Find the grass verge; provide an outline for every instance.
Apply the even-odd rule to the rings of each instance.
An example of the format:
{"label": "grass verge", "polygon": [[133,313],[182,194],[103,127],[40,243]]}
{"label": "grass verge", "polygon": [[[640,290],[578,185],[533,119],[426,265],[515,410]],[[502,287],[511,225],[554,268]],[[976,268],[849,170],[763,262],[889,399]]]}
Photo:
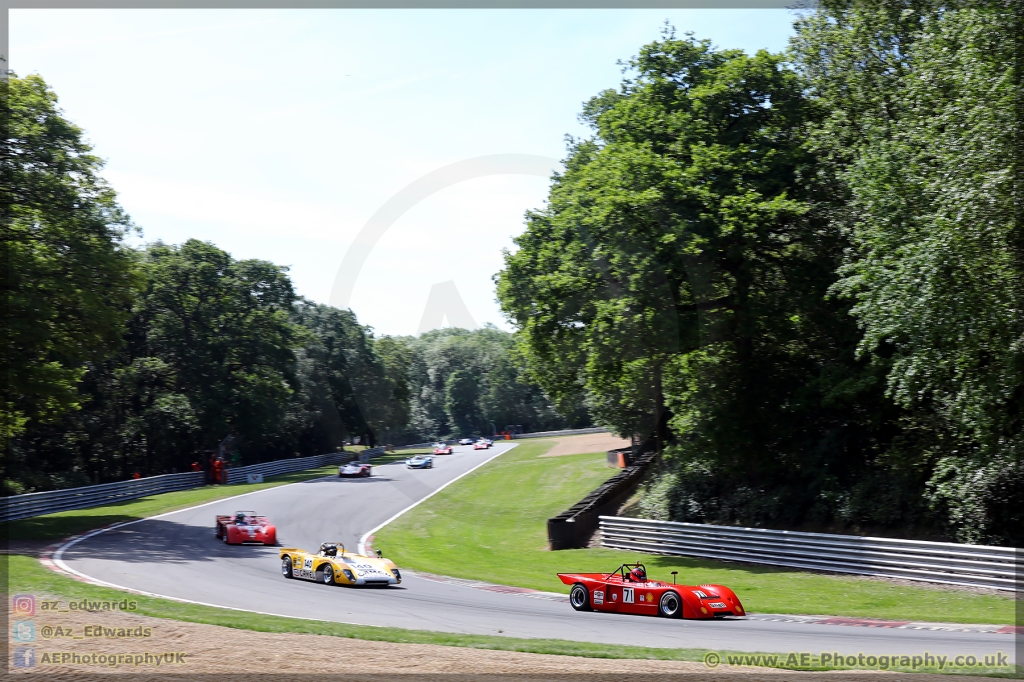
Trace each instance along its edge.
{"label": "grass verge", "polygon": [[736,590],[750,612],[789,614],[818,614],[914,621],[1013,624],[1015,601],[1008,596],[900,585],[883,581],[680,557],[658,556],[599,548],[552,552],[547,549],[546,519],[569,507],[614,473],[606,467],[605,453],[539,458],[554,444],[552,440],[526,442],[449,487],[377,533],[373,543],[404,568],[562,593],[569,591],[556,577],[557,572],[594,572],[611,570],[623,562],[644,561],[652,577],[666,579],[676,569],[680,584],[725,584]]}
{"label": "grass verge", "polygon": [[212,485],[128,500],[112,504],[63,512],[14,521],[8,524],[9,541],[22,541],[56,540],[116,523],[136,520],[225,498],[265,489],[335,474],[338,466],[330,465],[322,467],[268,477],[263,484]]}
{"label": "grass verge", "polygon": [[[136,606],[131,612],[139,615],[263,632],[313,634],[382,642],[430,644],[481,649],[599,658],[689,661],[705,661],[709,655],[717,655],[723,664],[735,661],[734,665],[754,665],[804,671],[879,669],[853,666],[791,665],[785,655],[759,653],[719,652],[693,648],[677,649],[614,645],[546,639],[526,639],[487,635],[471,635],[355,625],[272,616],[216,608],[132,594],[129,598]],[[11,594],[35,594],[37,599],[121,601],[126,592],[80,582],[46,569],[34,558],[21,555],[5,555],[0,563],[3,582]],[[892,665],[888,671],[941,672],[1011,678],[1014,674],[1007,668],[938,669]]]}

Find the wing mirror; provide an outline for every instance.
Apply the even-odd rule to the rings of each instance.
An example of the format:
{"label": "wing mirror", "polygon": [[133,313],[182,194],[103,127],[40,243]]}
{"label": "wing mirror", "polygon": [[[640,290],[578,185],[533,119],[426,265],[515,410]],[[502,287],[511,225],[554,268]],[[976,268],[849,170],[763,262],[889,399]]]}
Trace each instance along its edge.
{"label": "wing mirror", "polygon": [[376,549],[375,552],[378,558],[382,558],[382,552],[380,549]]}
{"label": "wing mirror", "polygon": [[678,571],[672,571],[671,574],[673,577],[673,585],[677,584],[676,583],[676,577],[678,573]]}

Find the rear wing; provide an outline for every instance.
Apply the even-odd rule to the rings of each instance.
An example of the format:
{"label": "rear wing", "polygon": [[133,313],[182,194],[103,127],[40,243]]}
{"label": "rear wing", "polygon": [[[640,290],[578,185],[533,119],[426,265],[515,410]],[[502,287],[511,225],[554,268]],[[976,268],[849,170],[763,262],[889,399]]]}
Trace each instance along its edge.
{"label": "rear wing", "polygon": [[[233,523],[236,515],[216,515],[216,523]],[[248,517],[255,522],[267,525],[269,525],[269,520],[267,516],[251,515]]]}

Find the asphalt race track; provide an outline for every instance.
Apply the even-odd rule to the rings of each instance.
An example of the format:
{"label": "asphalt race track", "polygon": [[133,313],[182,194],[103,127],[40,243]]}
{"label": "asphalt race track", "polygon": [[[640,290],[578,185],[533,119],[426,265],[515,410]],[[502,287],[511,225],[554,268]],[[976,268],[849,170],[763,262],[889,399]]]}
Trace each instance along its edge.
{"label": "asphalt race track", "polygon": [[[369,479],[325,478],[273,488],[138,522],[88,537],[59,552],[54,558],[75,572],[113,585],[202,603],[274,614],[366,625],[529,638],[545,638],[660,647],[693,647],[724,650],[882,655],[990,655],[1001,652],[1013,661],[1014,637],[1008,634],[843,626],[750,619],[687,621],[624,615],[574,612],[567,602],[496,592],[404,574],[402,585],[385,589],[332,587],[299,580],[287,580],[280,575],[277,547],[227,546],[214,538],[213,516],[247,508],[268,516],[277,527],[279,544],[315,551],[323,541],[340,541],[354,551],[361,536],[454,478],[510,447],[499,442],[492,450],[473,451],[471,446],[457,446],[453,455],[436,457],[433,470],[410,470],[400,463],[377,466]],[[607,567],[566,566],[566,570],[603,570]]]}

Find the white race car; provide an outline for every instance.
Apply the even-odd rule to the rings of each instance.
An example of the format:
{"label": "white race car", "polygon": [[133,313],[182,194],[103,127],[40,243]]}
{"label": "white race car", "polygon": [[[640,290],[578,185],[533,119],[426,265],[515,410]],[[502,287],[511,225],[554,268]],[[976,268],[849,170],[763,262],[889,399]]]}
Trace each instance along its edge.
{"label": "white race car", "polygon": [[372,466],[368,463],[357,461],[352,461],[347,464],[340,466],[338,472],[338,477],[370,477],[372,474]]}
{"label": "white race car", "polygon": [[464,438],[459,440],[459,444],[462,445],[471,445],[474,443],[473,439],[469,438]]}

